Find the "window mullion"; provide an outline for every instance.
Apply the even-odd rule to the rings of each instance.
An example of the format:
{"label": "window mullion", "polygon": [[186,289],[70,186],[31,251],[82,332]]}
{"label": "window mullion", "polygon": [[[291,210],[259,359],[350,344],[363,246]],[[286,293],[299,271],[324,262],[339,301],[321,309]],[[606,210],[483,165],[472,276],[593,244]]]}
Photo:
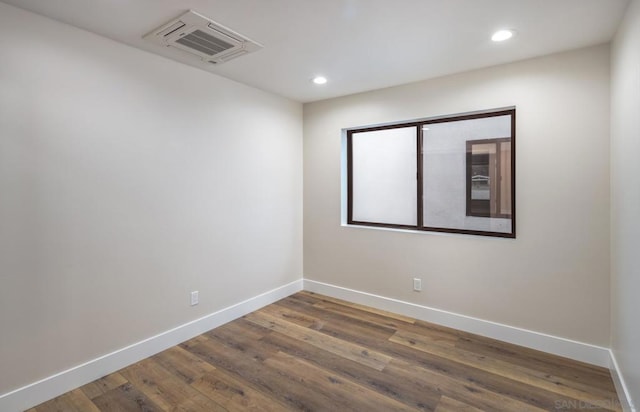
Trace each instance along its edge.
{"label": "window mullion", "polygon": [[353,153],[352,138],[353,132],[349,131],[347,135],[347,191],[348,191],[347,195],[348,199],[347,206],[347,221],[349,224],[353,223]]}
{"label": "window mullion", "polygon": [[416,126],[417,128],[417,151],[416,149],[417,157],[417,163],[416,161],[417,169],[416,173],[417,179],[417,228],[422,228],[423,226],[423,157],[422,149],[423,145],[423,126],[424,125],[420,124]]}

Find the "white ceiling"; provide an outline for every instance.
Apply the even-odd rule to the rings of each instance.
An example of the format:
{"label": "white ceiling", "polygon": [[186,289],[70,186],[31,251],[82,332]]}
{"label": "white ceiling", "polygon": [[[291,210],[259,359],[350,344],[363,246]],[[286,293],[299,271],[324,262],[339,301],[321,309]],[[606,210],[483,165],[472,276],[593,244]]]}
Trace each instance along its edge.
{"label": "white ceiling", "polygon": [[[371,90],[606,42],[612,38],[629,0],[1,0],[7,3],[26,9],[156,54],[160,54],[249,85],[299,101],[306,102]],[[140,37],[188,10],[192,9],[264,45],[264,49],[217,67],[195,59],[171,53],[169,48],[149,44]],[[504,43],[491,43],[490,36],[495,29],[514,28],[518,35]],[[318,74],[324,74],[330,82],[322,86],[313,85],[311,78]]]}

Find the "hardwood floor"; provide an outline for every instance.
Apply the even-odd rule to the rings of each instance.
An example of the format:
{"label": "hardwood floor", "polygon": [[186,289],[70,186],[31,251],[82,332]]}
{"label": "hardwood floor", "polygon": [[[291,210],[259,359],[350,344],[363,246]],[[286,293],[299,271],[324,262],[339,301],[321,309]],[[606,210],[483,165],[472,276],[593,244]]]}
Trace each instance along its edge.
{"label": "hardwood floor", "polygon": [[73,411],[336,411],[514,411],[621,410],[608,370],[401,316],[307,292],[301,292],[36,407],[28,412]]}

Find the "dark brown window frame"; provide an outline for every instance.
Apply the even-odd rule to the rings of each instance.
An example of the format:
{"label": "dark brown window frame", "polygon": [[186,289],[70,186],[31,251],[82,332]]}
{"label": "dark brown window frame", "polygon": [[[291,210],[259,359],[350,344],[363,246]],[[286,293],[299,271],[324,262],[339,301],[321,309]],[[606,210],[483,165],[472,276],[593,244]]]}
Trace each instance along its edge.
{"label": "dark brown window frame", "polygon": [[[402,122],[378,126],[354,128],[346,130],[347,170],[347,224],[351,225],[433,232],[487,236],[491,237],[516,238],[516,177],[515,170],[516,137],[515,133],[516,125],[516,108],[510,108],[431,118],[418,121]],[[423,155],[422,151],[423,145],[423,127],[430,124],[495,117],[505,115],[511,115],[511,204],[512,208],[511,219],[511,232],[500,232],[423,226]],[[373,222],[359,221],[353,220],[353,150],[352,141],[354,133],[359,133],[409,127],[416,127],[417,131],[416,147],[417,165],[416,178],[417,202],[417,225],[407,225]]]}

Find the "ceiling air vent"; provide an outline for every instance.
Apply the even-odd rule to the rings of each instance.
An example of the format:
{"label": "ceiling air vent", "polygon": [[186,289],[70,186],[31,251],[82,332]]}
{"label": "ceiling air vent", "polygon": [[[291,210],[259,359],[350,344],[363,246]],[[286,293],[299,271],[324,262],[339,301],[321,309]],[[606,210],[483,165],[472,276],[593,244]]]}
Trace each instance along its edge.
{"label": "ceiling air vent", "polygon": [[156,44],[179,49],[197,56],[207,63],[219,64],[241,56],[261,49],[263,46],[193,11],[189,11],[178,18],[146,34],[143,38]]}

